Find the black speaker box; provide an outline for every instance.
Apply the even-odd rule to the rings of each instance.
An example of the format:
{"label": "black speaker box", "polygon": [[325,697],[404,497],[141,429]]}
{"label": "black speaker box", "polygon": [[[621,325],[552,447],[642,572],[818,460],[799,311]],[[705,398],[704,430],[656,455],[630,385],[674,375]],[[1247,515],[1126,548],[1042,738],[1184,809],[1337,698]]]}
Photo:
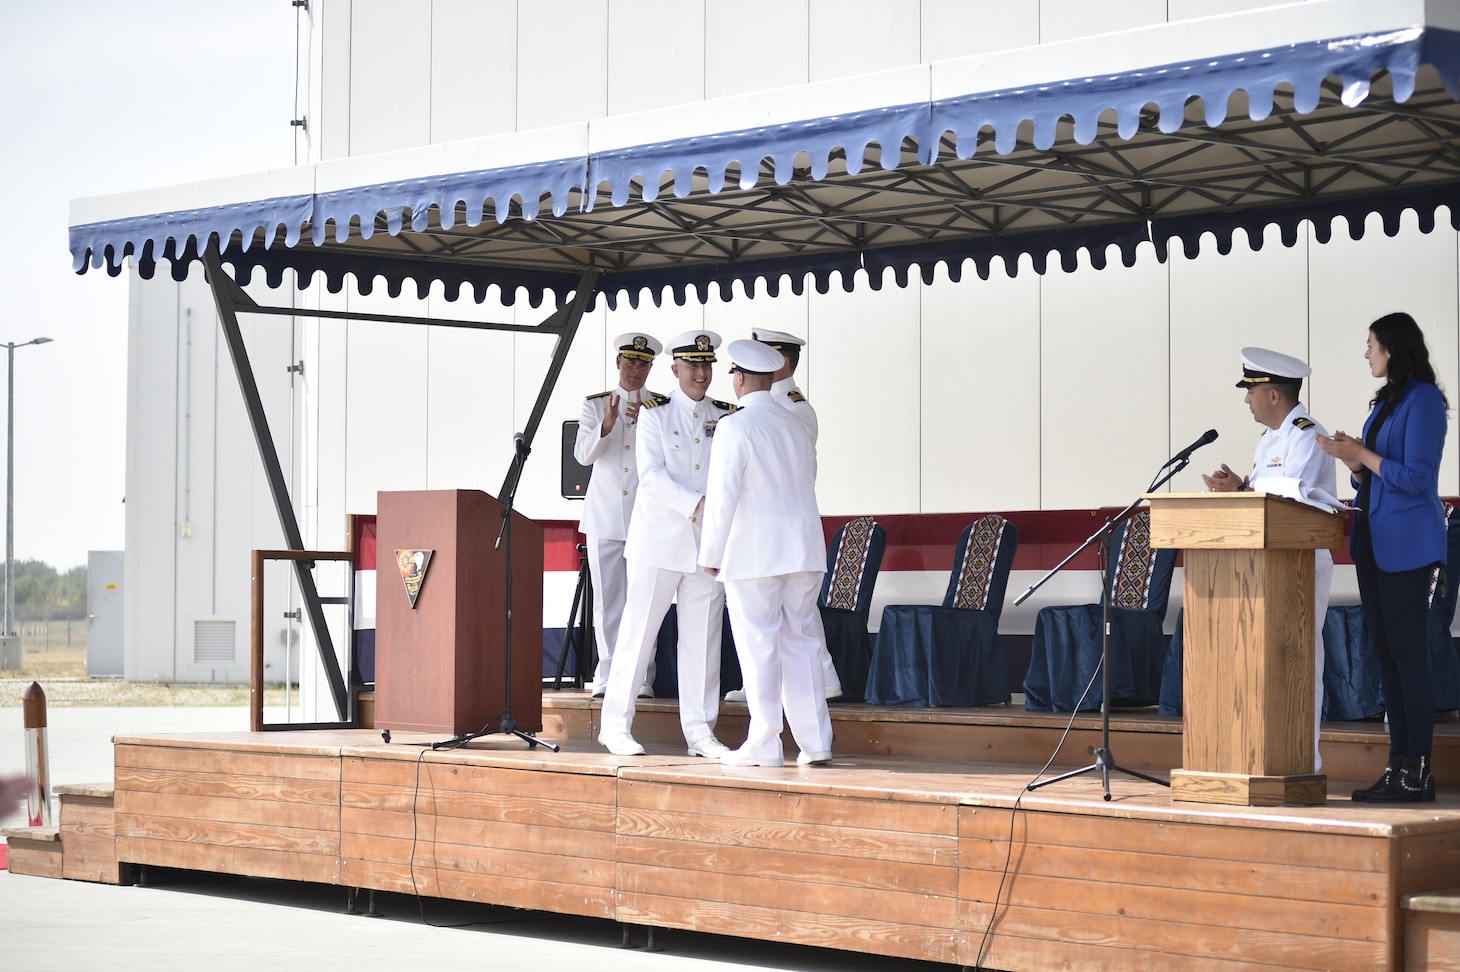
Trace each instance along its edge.
{"label": "black speaker box", "polygon": [[568,499],[584,499],[591,475],[592,467],[579,464],[574,457],[574,448],[578,425],[578,421],[564,421],[562,429],[561,465],[561,495]]}

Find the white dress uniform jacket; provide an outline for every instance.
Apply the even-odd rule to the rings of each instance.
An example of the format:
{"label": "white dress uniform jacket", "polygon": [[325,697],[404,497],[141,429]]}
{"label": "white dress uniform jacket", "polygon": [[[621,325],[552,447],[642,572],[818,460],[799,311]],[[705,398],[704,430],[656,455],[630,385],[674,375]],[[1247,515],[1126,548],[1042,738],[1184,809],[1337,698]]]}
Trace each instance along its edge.
{"label": "white dress uniform jacket", "polygon": [[806,425],[812,436],[813,445],[819,436],[819,424],[817,414],[796,383],[793,376],[773,382],[770,391],[772,398],[781,405],[790,410]]}
{"label": "white dress uniform jacket", "polygon": [[[743,397],[740,410],[721,424],[706,505],[700,559],[704,566],[718,568],[721,581],[774,576],[803,571],[825,572],[826,550],[815,493],[816,469],[815,444],[806,428],[783,408],[768,410],[774,403],[770,392],[753,392]],[[758,461],[749,461],[753,452]]]}
{"label": "white dress uniform jacket", "polygon": [[[639,480],[635,446],[637,423],[627,420],[627,406],[631,402],[655,399],[656,395],[645,388],[632,393],[618,386],[611,391],[588,397],[583,403],[574,448],[575,461],[593,468],[579,525],[580,531],[589,536],[622,541],[627,539],[629,522],[637,493]],[[606,407],[612,395],[619,398],[619,415],[612,430],[606,435],[600,435]]]}
{"label": "white dress uniform jacket", "polygon": [[1316,434],[1328,435],[1327,430],[1313,420],[1300,402],[1292,410],[1278,427],[1264,431],[1256,446],[1251,481],[1272,477],[1299,479],[1306,487],[1323,489],[1331,496],[1337,495],[1335,458],[1323,452],[1317,443]]}
{"label": "white dress uniform jacket", "polygon": [[731,408],[708,397],[696,403],[676,387],[666,402],[640,411],[637,442],[640,492],[625,549],[626,560],[687,574],[697,570],[699,519],[694,512],[705,492],[709,471],[710,446],[720,420]]}
{"label": "white dress uniform jacket", "polygon": [[[1328,435],[1327,431],[1310,417],[1303,405],[1299,402],[1277,428],[1266,430],[1257,443],[1250,483],[1259,490],[1263,478],[1287,478],[1300,480],[1305,487],[1321,489],[1336,497],[1336,460],[1321,450],[1316,441],[1316,434]],[[1322,630],[1331,593],[1333,567],[1332,552],[1326,549],[1317,549],[1315,553],[1315,713],[1314,736],[1315,772],[1322,768],[1322,759],[1318,748],[1319,730],[1322,714],[1325,649]]]}
{"label": "white dress uniform jacket", "polygon": [[[575,460],[593,468],[578,527],[584,535],[595,597],[593,603],[594,625],[597,632],[598,660],[589,688],[595,694],[601,694],[607,683],[627,593],[627,581],[624,549],[638,488],[638,473],[636,441],[637,421],[628,419],[629,402],[663,401],[666,397],[643,389],[631,392],[620,387],[586,398],[583,404],[574,445]],[[600,434],[610,396],[619,397],[619,417],[607,435]],[[646,685],[652,684],[655,668],[651,659],[646,675]]]}

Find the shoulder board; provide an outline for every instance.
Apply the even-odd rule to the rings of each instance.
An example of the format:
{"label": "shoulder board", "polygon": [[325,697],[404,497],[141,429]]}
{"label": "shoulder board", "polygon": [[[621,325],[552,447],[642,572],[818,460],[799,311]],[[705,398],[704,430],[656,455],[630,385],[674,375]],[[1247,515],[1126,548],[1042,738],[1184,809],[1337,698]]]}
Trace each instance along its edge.
{"label": "shoulder board", "polygon": [[610,391],[604,391],[599,393],[587,396],[586,400],[591,401],[609,396],[613,393]]}
{"label": "shoulder board", "polygon": [[711,399],[711,404],[717,407],[728,413],[733,413],[738,410],[738,406],[733,404],[718,400]]}
{"label": "shoulder board", "polygon": [[800,392],[796,390],[787,391],[788,398],[794,403],[798,403],[805,402],[806,400],[805,396]]}
{"label": "shoulder board", "polygon": [[1299,417],[1292,420],[1292,425],[1300,429],[1308,429],[1314,427],[1317,423],[1310,418],[1304,417]]}
{"label": "shoulder board", "polygon": [[668,396],[658,393],[651,392],[648,397],[642,400],[640,404],[640,408],[653,408],[665,404],[670,400]]}

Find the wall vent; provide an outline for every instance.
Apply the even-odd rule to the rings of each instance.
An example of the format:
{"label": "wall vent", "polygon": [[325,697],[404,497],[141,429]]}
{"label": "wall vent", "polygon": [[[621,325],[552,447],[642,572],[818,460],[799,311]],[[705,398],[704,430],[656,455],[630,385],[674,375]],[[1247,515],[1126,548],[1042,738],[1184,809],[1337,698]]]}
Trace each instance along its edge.
{"label": "wall vent", "polygon": [[236,658],[235,636],[236,622],[231,619],[215,619],[211,620],[194,620],[194,664],[210,664],[233,665]]}

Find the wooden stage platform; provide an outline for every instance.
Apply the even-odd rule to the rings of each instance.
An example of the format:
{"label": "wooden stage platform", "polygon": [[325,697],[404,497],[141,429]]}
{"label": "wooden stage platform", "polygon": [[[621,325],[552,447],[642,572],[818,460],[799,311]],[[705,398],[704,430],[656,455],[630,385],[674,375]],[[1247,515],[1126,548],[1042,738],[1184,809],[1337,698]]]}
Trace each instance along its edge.
{"label": "wooden stage platform", "polygon": [[[396,732],[388,745],[374,729],[116,737],[115,838],[119,862],[216,871],[501,904],[648,926],[694,930],[998,969],[1392,969],[1446,966],[1406,945],[1403,896],[1460,886],[1460,725],[1440,724],[1436,776],[1446,785],[1435,804],[1380,809],[1348,801],[1351,780],[1367,783],[1382,767],[1386,738],[1381,724],[1335,725],[1323,733],[1331,800],[1316,807],[1245,808],[1173,803],[1166,788],[1116,773],[1106,803],[1097,772],[1027,793],[1024,788],[1052,752],[1070,717],[1011,709],[917,710],[834,705],[837,758],[826,767],[735,768],[685,756],[673,702],[644,702],[635,729],[650,755],[614,758],[593,742],[599,706],[580,693],[547,693],[543,737],[563,746],[557,754],[498,734],[448,752],[423,747],[434,737]],[[1180,722],[1145,712],[1115,716],[1111,750],[1122,765],[1160,775],[1180,762]],[[1099,717],[1082,714],[1058,764],[1083,766],[1099,736]],[[725,705],[718,734],[733,746],[744,736],[744,706]]]}

